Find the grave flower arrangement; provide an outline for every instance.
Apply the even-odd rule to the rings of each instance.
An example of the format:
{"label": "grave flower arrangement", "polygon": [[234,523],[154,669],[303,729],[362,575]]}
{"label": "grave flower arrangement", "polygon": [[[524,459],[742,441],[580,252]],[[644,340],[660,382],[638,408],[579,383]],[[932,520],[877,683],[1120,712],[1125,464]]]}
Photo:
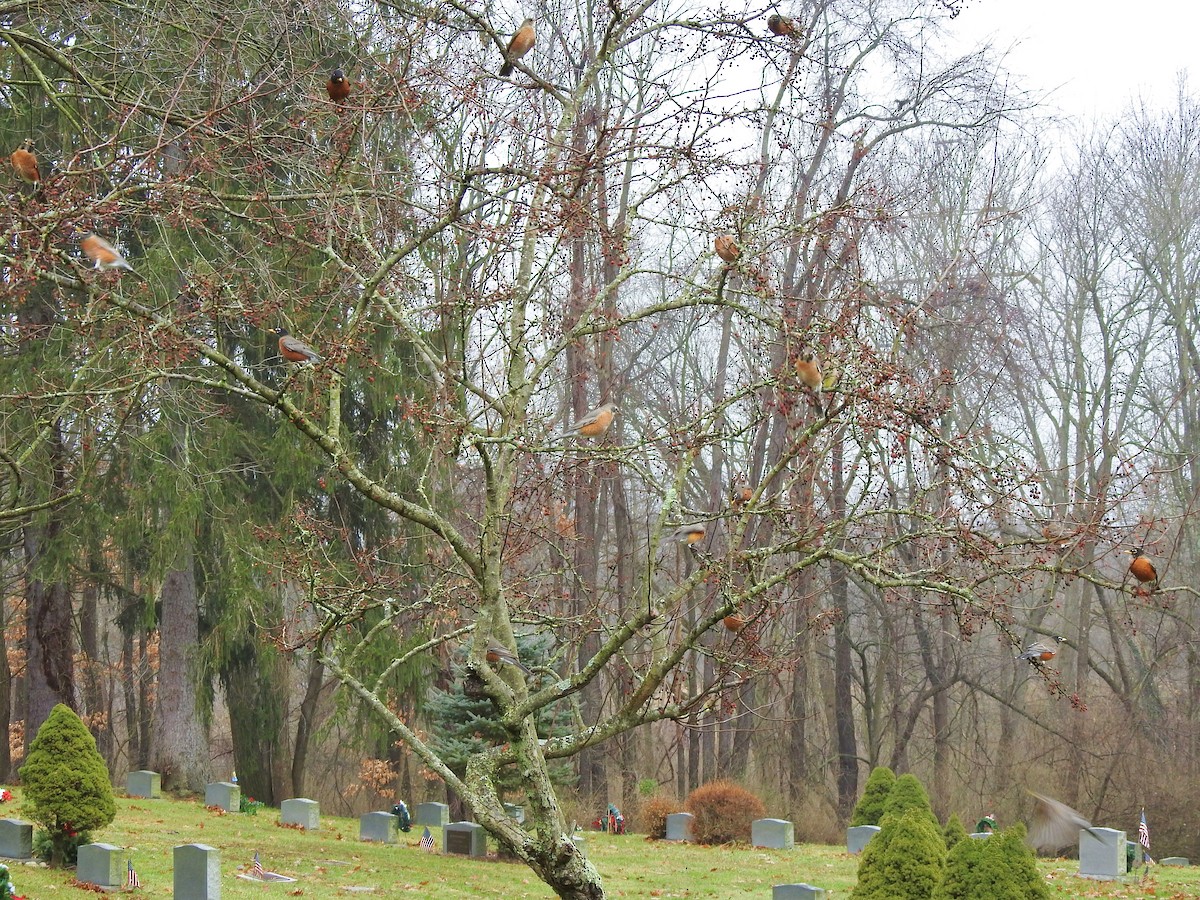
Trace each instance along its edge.
{"label": "grave flower arrangement", "polygon": [[239,811],[249,815],[256,816],[258,812],[264,805],[263,801],[258,801],[247,795],[242,795],[240,802]]}
{"label": "grave flower arrangement", "polygon": [[12,883],[7,865],[0,864],[0,900],[25,900],[25,898],[15,893],[15,885]]}
{"label": "grave flower arrangement", "polygon": [[0,788],[0,803],[9,802],[12,798],[12,793],[8,789]]}

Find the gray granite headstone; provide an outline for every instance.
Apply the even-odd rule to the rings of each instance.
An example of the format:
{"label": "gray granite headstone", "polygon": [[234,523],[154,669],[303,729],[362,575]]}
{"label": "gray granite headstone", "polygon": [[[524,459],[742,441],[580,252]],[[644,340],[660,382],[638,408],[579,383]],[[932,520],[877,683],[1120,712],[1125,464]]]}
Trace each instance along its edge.
{"label": "gray granite headstone", "polygon": [[319,830],[319,802],[304,798],[293,798],[282,802],[280,808],[282,825],[297,825],[307,830]]}
{"label": "gray granite headstone", "polygon": [[671,841],[692,841],[691,826],[694,816],[689,813],[684,812],[666,815],[665,839]]}
{"label": "gray granite headstone", "polygon": [[503,803],[504,811],[519,824],[523,825],[525,822],[525,810],[523,806],[509,803]]}
{"label": "gray granite headstone", "polygon": [[387,843],[396,843],[398,838],[398,818],[389,811],[387,812],[372,812],[364,814],[360,817],[360,840]]}
{"label": "gray granite headstone", "polygon": [[582,856],[586,857],[587,853],[587,839],[585,834],[572,834],[571,839],[579,851]]}
{"label": "gray granite headstone", "polygon": [[447,804],[434,802],[418,803],[414,810],[413,825],[443,827],[449,824],[449,808]]}
{"label": "gray granite headstone", "polygon": [[76,880],[82,883],[106,887],[123,887],[125,871],[124,864],[124,856],[120,847],[105,843],[93,843],[79,846],[77,861]]}
{"label": "gray granite headstone", "polygon": [[32,824],[18,819],[5,818],[0,820],[0,858],[15,859],[28,859],[32,857],[32,842],[33,828]]}
{"label": "gray granite headstone", "polygon": [[1125,873],[1125,851],[1126,835],[1124,831],[1107,828],[1094,828],[1080,831],[1079,858],[1079,874],[1084,877],[1102,880],[1110,880],[1118,878]]}
{"label": "gray granite headstone", "polygon": [[159,773],[147,770],[140,770],[127,773],[127,787],[126,792],[128,796],[142,798],[161,798],[161,785]]}
{"label": "gray granite headstone", "polygon": [[873,825],[852,826],[847,829],[847,851],[852,854],[860,854],[871,838],[881,830],[879,826]]}
{"label": "gray granite headstone", "polygon": [[486,857],[486,832],[480,824],[465,821],[448,824],[443,828],[443,852],[479,857]]}
{"label": "gray granite headstone", "polygon": [[241,795],[239,785],[229,782],[208,783],[205,788],[205,807],[215,806],[228,812],[240,812]]}
{"label": "gray granite headstone", "polygon": [[991,832],[978,832],[974,833],[971,833],[967,836],[974,839],[981,839],[990,838],[993,833]]}
{"label": "gray granite headstone", "polygon": [[804,883],[797,884],[782,884],[773,886],[772,900],[825,900],[826,890]]}
{"label": "gray granite headstone", "polygon": [[1179,866],[1186,867],[1190,865],[1189,859],[1182,857],[1168,857],[1158,860],[1158,864],[1166,866]]}
{"label": "gray granite headstone", "polygon": [[173,900],[220,900],[220,861],[218,849],[202,844],[189,844],[173,847]]}
{"label": "gray granite headstone", "polygon": [[787,850],[794,848],[794,826],[792,822],[780,819],[767,818],[753,821],[751,825],[751,844],[756,847]]}

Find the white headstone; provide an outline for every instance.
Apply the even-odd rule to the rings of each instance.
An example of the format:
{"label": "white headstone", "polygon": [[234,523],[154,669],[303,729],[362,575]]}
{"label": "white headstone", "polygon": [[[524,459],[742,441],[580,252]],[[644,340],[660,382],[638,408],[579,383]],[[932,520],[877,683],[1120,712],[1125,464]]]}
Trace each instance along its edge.
{"label": "white headstone", "polygon": [[148,799],[161,797],[161,782],[159,773],[147,770],[140,770],[127,773],[127,787],[126,792],[128,796]]}
{"label": "white headstone", "polygon": [[665,839],[671,841],[692,841],[691,824],[694,818],[691,813],[682,812],[666,815],[666,826]]}
{"label": "white headstone", "polygon": [[443,827],[449,823],[449,809],[448,804],[431,802],[417,804],[414,811],[413,824],[420,826],[428,826]]}
{"label": "white headstone", "polygon": [[319,830],[319,803],[310,799],[302,798],[293,798],[282,802],[280,808],[282,824],[297,825],[307,830]]}
{"label": "white headstone", "polygon": [[92,843],[79,846],[77,858],[76,880],[85,884],[92,884],[102,887],[123,887],[125,878],[125,858],[120,847],[104,843]]}
{"label": "white headstone", "polygon": [[794,849],[794,826],[792,822],[780,819],[767,818],[753,821],[751,825],[751,844],[756,847],[763,847],[771,849]]}
{"label": "white headstone", "polygon": [[227,812],[240,812],[241,791],[237,784],[230,782],[208,783],[205,788],[205,807],[215,806]]}
{"label": "white headstone", "polygon": [[847,851],[852,854],[857,854],[862,852],[868,842],[881,830],[879,826],[873,825],[852,826],[847,829]]}
{"label": "white headstone", "polygon": [[1099,827],[1080,830],[1079,859],[1079,872],[1080,876],[1101,880],[1113,880],[1125,874],[1126,869],[1125,850],[1126,836],[1124,831]]}
{"label": "white headstone", "polygon": [[398,840],[398,818],[389,811],[387,812],[372,812],[364,814],[360,817],[360,840],[393,844]]}
{"label": "white headstone", "polygon": [[220,900],[220,867],[219,852],[213,847],[200,844],[190,844],[173,847],[173,900]]}

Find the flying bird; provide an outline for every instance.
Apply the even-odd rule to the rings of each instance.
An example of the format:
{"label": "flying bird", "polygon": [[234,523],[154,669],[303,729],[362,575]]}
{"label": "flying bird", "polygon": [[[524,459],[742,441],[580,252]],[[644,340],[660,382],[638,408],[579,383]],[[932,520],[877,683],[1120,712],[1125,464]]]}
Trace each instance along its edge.
{"label": "flying bird", "polygon": [[89,233],[80,240],[80,247],[88,258],[92,260],[96,269],[123,269],[134,272],[132,267],[115,247],[107,241],[94,233]]}
{"label": "flying bird", "polygon": [[1052,798],[1030,791],[1031,795],[1034,799],[1034,810],[1026,838],[1027,843],[1036,851],[1051,851],[1075,844],[1080,830],[1086,830],[1099,840],[1098,835],[1092,830],[1091,823],[1075,810],[1063,803]]}
{"label": "flying bird", "polygon": [[794,20],[788,17],[775,13],[768,18],[767,25],[769,31],[776,36],[793,36],[796,32]]}
{"label": "flying bird", "polygon": [[332,70],[326,85],[327,94],[331,100],[337,103],[341,103],[348,98],[351,92],[351,83],[346,79],[344,71],[340,67]]}
{"label": "flying bird", "polygon": [[679,526],[671,533],[671,540],[692,545],[703,539],[706,533],[706,526],[700,523]]}
{"label": "flying bird", "polygon": [[500,77],[506,77],[512,73],[514,68],[514,62],[525,56],[535,44],[536,34],[533,18],[526,18],[511,38],[504,54],[505,61],[499,73]]}
{"label": "flying bird", "polygon": [[573,435],[578,435],[590,438],[597,438],[602,436],[606,433],[619,409],[614,403],[608,402],[586,414],[565,431],[559,434],[558,437],[567,437]]}
{"label": "flying bird", "polygon": [[37,158],[33,151],[33,143],[32,139],[26,139],[19,148],[13,151],[10,158],[14,168],[23,181],[34,184],[41,180]]}
{"label": "flying bird", "polygon": [[714,242],[714,247],[715,251],[720,258],[727,263],[733,263],[737,261],[740,256],[740,249],[734,238],[730,235],[719,235]]}
{"label": "flying bird", "polygon": [[1065,642],[1066,638],[1061,636],[1055,636],[1052,643],[1037,640],[1033,641],[1026,646],[1022,653],[1014,657],[1016,659],[1027,660],[1033,663],[1050,661],[1058,653],[1058,644]]}
{"label": "flying bird", "polygon": [[488,663],[495,666],[508,664],[516,666],[528,675],[532,675],[531,671],[521,663],[517,655],[495,641],[490,641],[487,647],[485,657]]}
{"label": "flying bird", "polygon": [[1158,577],[1157,572],[1152,562],[1144,556],[1141,546],[1124,551],[1133,557],[1130,562],[1128,570],[1139,583],[1146,584],[1157,583]]}

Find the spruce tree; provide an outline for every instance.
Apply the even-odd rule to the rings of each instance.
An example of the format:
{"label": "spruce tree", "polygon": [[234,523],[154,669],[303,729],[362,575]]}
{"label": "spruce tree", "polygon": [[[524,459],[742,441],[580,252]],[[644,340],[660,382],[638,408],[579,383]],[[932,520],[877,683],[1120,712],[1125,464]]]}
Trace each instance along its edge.
{"label": "spruce tree", "polygon": [[918,778],[910,773],[898,777],[883,803],[882,813],[883,817],[902,814],[911,809],[920,809],[940,831],[940,825],[933,813],[927,792]]}
{"label": "spruce tree", "polygon": [[854,900],[929,900],[934,889],[942,882],[946,859],[945,842],[940,829],[924,810],[914,806],[901,814],[884,816],[880,832],[867,844],[863,852],[858,874],[858,882],[852,894]]}
{"label": "spruce tree", "polygon": [[953,849],[959,842],[967,837],[967,832],[964,825],[956,814],[952,814],[949,819],[944,828],[943,833],[946,844],[947,850]]}
{"label": "spruce tree", "polygon": [[878,766],[872,770],[867,780],[863,794],[853,812],[850,822],[850,826],[878,825],[883,814],[883,804],[896,781],[895,773],[887,766]]}

